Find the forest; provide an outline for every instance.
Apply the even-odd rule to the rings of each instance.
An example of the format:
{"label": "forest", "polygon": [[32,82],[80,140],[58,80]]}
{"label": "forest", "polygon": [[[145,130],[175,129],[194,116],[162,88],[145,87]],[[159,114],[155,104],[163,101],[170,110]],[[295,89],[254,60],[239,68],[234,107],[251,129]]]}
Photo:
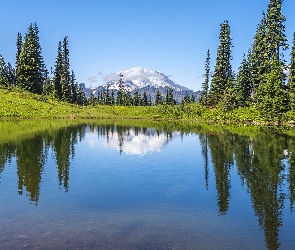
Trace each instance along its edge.
{"label": "forest", "polygon": [[[39,31],[36,23],[30,25],[23,39],[21,32],[17,34],[16,45],[16,55],[15,66],[5,62],[4,57],[0,54],[0,88],[14,91],[18,89],[28,91],[35,94],[45,96],[69,103],[84,106],[97,106],[101,105],[118,106],[153,106],[164,105],[168,106],[191,105],[199,110],[208,112],[218,110],[224,113],[243,110],[242,113],[250,113],[254,110],[267,121],[280,121],[287,118],[293,120],[295,112],[295,33],[294,31],[289,62],[284,59],[290,46],[286,37],[284,23],[286,19],[282,12],[283,0],[270,0],[266,12],[262,12],[262,17],[253,38],[253,43],[245,54],[237,72],[232,70],[232,55],[233,43],[229,21],[225,21],[220,25],[219,44],[214,69],[210,68],[211,53],[208,48],[205,64],[205,76],[199,101],[187,94],[179,104],[173,99],[173,88],[165,93],[158,92],[154,104],[145,92],[142,96],[136,92],[132,95],[124,87],[124,81],[120,79],[118,92],[106,88],[99,93],[93,94],[87,99],[81,87],[76,81],[74,71],[70,69],[68,36],[58,43],[55,65],[48,70],[45,65],[38,35]],[[193,105],[196,101],[198,106]]]}

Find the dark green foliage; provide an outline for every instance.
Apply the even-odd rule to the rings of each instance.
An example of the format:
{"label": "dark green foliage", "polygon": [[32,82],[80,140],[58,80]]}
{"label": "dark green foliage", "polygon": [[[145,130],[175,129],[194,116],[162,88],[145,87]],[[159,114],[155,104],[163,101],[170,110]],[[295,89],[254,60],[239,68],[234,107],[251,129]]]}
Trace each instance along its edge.
{"label": "dark green foliage", "polygon": [[280,62],[280,54],[281,50],[286,50],[288,47],[287,41],[285,33],[285,28],[284,24],[283,24],[286,20],[285,16],[281,13],[283,0],[270,0],[268,7],[267,16],[267,38],[269,49],[269,58],[270,62],[275,59]]}
{"label": "dark green foliage", "polygon": [[[219,39],[220,41],[217,54],[216,63],[213,76],[208,98],[208,105],[212,106],[216,106],[222,99],[227,98],[227,92],[231,91],[233,83],[233,75],[231,63],[232,58],[231,54],[232,50],[232,43],[231,38],[230,27],[228,21],[224,21],[220,26],[221,27]],[[228,100],[223,100],[226,101]]]}
{"label": "dark green foliage", "polygon": [[248,106],[250,105],[252,89],[251,80],[251,74],[249,68],[249,64],[247,59],[244,54],[243,60],[239,68],[239,69],[234,89],[235,97],[235,103],[237,107],[243,107]]}
{"label": "dark green foliage", "polygon": [[119,106],[121,106],[125,105],[126,96],[126,92],[124,87],[124,83],[122,79],[122,77],[119,81],[119,88],[117,93],[116,104]]}
{"label": "dark green foliage", "polygon": [[148,100],[146,91],[144,91],[141,101],[141,105],[144,106],[148,106]]}
{"label": "dark green foliage", "polygon": [[45,73],[45,66],[43,61],[43,57],[41,54],[41,47],[39,42],[39,38],[38,34],[39,32],[36,22],[35,25],[31,24],[25,37],[19,56],[17,72],[18,77],[17,82],[18,86],[33,93],[41,94],[43,90],[43,86],[45,79],[44,75]]}
{"label": "dark green foliage", "polygon": [[210,53],[209,48],[207,52],[207,57],[205,63],[205,80],[202,84],[202,91],[200,99],[200,102],[201,104],[206,106],[208,103],[208,93],[209,89],[210,73]]}
{"label": "dark green foliage", "polygon": [[159,105],[163,104],[164,101],[163,100],[162,94],[159,89],[156,94],[155,105]]}
{"label": "dark green foliage", "polygon": [[63,59],[62,44],[60,41],[58,45],[58,50],[55,64],[55,68],[53,82],[54,87],[56,96],[60,99],[61,99],[63,94],[62,93],[61,77],[63,72]]}
{"label": "dark green foliage", "polygon": [[140,101],[139,94],[137,90],[136,89],[133,95],[133,105],[135,106],[139,106],[140,105]]}
{"label": "dark green foliage", "polygon": [[88,100],[88,105],[95,106],[97,103],[97,98],[95,97],[93,91],[90,95],[89,99]]}
{"label": "dark green foliage", "polygon": [[10,63],[6,64],[2,55],[0,53],[0,86],[4,87],[8,87],[13,85],[15,82],[15,72]]}
{"label": "dark green foliage", "polygon": [[251,76],[250,81],[251,79],[251,84],[253,87],[253,94],[255,98],[257,90],[257,89],[262,82],[263,82],[264,78],[263,76],[269,71],[269,68],[267,64],[268,59],[267,36],[267,18],[264,12],[261,20],[259,25],[258,25],[256,33],[254,37],[254,41],[252,47],[248,56],[249,68]]}
{"label": "dark green foliage", "polygon": [[283,74],[281,64],[274,57],[272,65],[272,69],[269,73],[265,75],[265,83],[259,86],[257,93],[258,98],[259,96],[259,101],[257,105],[258,107],[265,116],[266,119],[275,119],[280,120],[282,112],[286,111],[287,103],[287,94],[284,87],[283,80]]}
{"label": "dark green foliage", "polygon": [[177,103],[176,102],[174,99],[173,92],[173,88],[169,88],[169,91],[167,88],[166,97],[165,103],[169,105],[173,105]]}
{"label": "dark green foliage", "polygon": [[290,101],[289,105],[291,110],[295,110],[295,33],[294,31],[293,38],[293,44],[291,53],[290,57],[291,57],[290,67],[290,71],[288,83],[289,103]]}
{"label": "dark green foliage", "polygon": [[17,41],[16,45],[17,49],[16,58],[15,68],[16,74],[16,78],[18,77],[18,73],[19,69],[18,71],[19,59],[22,48],[22,46],[23,40],[22,42],[22,37],[21,33],[18,33],[17,37]]}

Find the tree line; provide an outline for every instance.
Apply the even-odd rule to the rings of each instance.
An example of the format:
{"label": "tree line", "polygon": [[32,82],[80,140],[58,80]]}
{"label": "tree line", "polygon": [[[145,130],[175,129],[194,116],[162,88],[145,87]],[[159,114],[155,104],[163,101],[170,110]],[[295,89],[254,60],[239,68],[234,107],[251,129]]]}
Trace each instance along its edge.
{"label": "tree line", "polygon": [[[286,64],[284,57],[284,53],[288,48],[288,42],[285,33],[285,27],[284,23],[286,19],[282,12],[282,8],[283,0],[270,0],[268,5],[267,12],[262,14],[262,18],[257,28],[253,43],[247,54],[243,56],[243,59],[236,75],[231,66],[233,45],[228,21],[224,21],[220,26],[220,33],[219,37],[220,43],[218,47],[216,61],[212,77],[210,70],[210,50],[207,51],[207,57],[205,63],[205,80],[202,85],[202,91],[200,101],[202,105],[212,108],[220,107],[226,110],[235,109],[241,107],[253,106],[260,110],[267,119],[280,119],[282,113],[290,110],[295,111],[295,32],[294,35],[290,63]],[[284,72],[289,72],[289,76]]]}
{"label": "tree line", "polygon": [[60,100],[81,105],[85,105],[87,101],[83,91],[76,81],[74,71],[70,71],[68,40],[68,37],[64,37],[63,42],[59,42],[56,60],[54,70],[50,72],[53,76],[51,78],[49,72],[46,68],[42,54],[42,49],[40,44],[38,35],[39,31],[36,23],[30,25],[28,31],[23,38],[21,33],[18,32],[16,46],[17,50],[16,55],[15,68],[9,63],[6,64],[2,55],[0,55],[0,86],[5,87],[16,87],[37,94],[52,95]]}
{"label": "tree line", "polygon": [[[63,41],[59,41],[57,49],[57,54],[54,69],[49,72],[46,68],[42,54],[42,49],[39,40],[39,32],[37,24],[35,23],[30,25],[23,39],[21,32],[17,34],[16,48],[17,50],[16,55],[15,68],[9,63],[6,64],[2,55],[0,55],[0,86],[5,88],[16,87],[31,92],[35,94],[50,95],[62,101],[82,105],[95,105],[99,104],[108,105],[137,106],[147,106],[165,104],[171,105],[176,103],[173,94],[173,88],[168,89],[165,95],[158,90],[154,103],[146,92],[141,95],[136,89],[133,95],[124,87],[124,83],[121,77],[119,84],[119,89],[110,91],[109,86],[100,91],[98,90],[87,99],[85,93],[80,85],[76,81],[74,71],[70,70],[69,49],[68,36],[64,37]],[[190,97],[187,93],[183,101],[186,103],[195,102],[194,96]]]}

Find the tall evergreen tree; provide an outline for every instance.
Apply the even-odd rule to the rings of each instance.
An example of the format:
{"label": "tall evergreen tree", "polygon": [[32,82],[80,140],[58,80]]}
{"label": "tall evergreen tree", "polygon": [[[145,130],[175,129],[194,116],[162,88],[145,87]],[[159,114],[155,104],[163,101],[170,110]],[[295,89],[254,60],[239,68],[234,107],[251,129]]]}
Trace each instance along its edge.
{"label": "tall evergreen tree", "polygon": [[157,94],[156,92],[155,105],[159,105],[163,104],[163,101],[162,94],[158,88]]}
{"label": "tall evergreen tree", "polygon": [[209,48],[207,52],[207,57],[205,63],[205,80],[203,84],[202,82],[202,90],[201,94],[200,101],[202,105],[207,105],[208,103],[208,93],[209,89],[210,73],[210,53]]}
{"label": "tall evergreen tree", "polygon": [[17,47],[16,60],[15,66],[16,78],[18,77],[18,73],[19,69],[18,70],[19,60],[20,54],[22,49],[22,45],[23,41],[22,42],[22,37],[21,33],[18,33],[17,37],[17,41],[16,46]]}
{"label": "tall evergreen tree", "polygon": [[70,72],[69,55],[68,42],[68,38],[69,37],[65,36],[63,42],[63,51],[62,72],[61,80],[62,94],[62,99],[65,101],[70,102],[71,100],[71,96],[70,77]]}
{"label": "tall evergreen tree", "polygon": [[260,22],[260,23],[257,27],[256,33],[254,37],[254,41],[252,45],[252,47],[248,56],[249,70],[251,75],[250,76],[251,85],[253,86],[252,94],[254,98],[256,98],[257,90],[260,85],[264,81],[264,77],[263,76],[269,72],[268,60],[268,56],[267,33],[267,17],[265,13],[263,12],[263,16]]}
{"label": "tall evergreen tree", "polygon": [[133,95],[133,105],[135,106],[139,106],[140,104],[140,102],[138,90],[135,90],[134,94]]}
{"label": "tall evergreen tree", "polygon": [[62,98],[62,92],[61,77],[63,73],[63,60],[62,43],[60,42],[59,41],[57,55],[55,64],[55,68],[53,82],[54,87],[56,96],[60,99]]}
{"label": "tall evergreen tree", "polygon": [[291,60],[289,70],[290,71],[289,75],[288,84],[289,102],[289,105],[291,110],[295,110],[295,31],[293,34],[293,44],[292,48],[291,55],[290,54]]}
{"label": "tall evergreen tree", "polygon": [[15,72],[13,67],[12,67],[10,63],[6,64],[2,55],[0,53],[0,86],[4,87],[8,87],[13,85],[15,82]]}
{"label": "tall evergreen tree", "polygon": [[141,105],[144,106],[148,106],[148,99],[146,91],[144,91],[141,101]]}
{"label": "tall evergreen tree", "polygon": [[117,93],[116,104],[120,106],[121,106],[125,105],[125,101],[126,95],[124,85],[124,83],[122,79],[123,75],[121,74],[120,73],[119,88]]}
{"label": "tall evergreen tree", "polygon": [[35,25],[31,24],[25,37],[19,57],[18,66],[18,73],[17,84],[22,88],[29,91],[34,93],[41,94],[43,90],[43,86],[45,78],[44,76],[45,72],[45,67],[42,54],[41,56],[41,47],[39,42],[39,38],[38,34],[39,32],[36,22]]}
{"label": "tall evergreen tree", "polygon": [[285,33],[285,25],[283,24],[286,20],[285,16],[282,13],[282,6],[283,0],[270,0],[268,7],[267,16],[267,35],[269,50],[269,59],[271,63],[275,58],[279,63],[281,60],[280,58],[281,54],[281,50],[285,51],[288,47],[287,40]]}
{"label": "tall evergreen tree", "polygon": [[251,84],[251,76],[249,68],[249,64],[245,54],[244,54],[242,62],[239,68],[239,69],[234,90],[235,96],[235,101],[237,106],[240,107],[244,107],[249,105],[251,100],[252,87]]}
{"label": "tall evergreen tree", "polygon": [[281,13],[282,5],[283,0],[270,0],[268,7],[267,15],[266,30],[267,57],[264,61],[266,69],[265,74],[262,74],[262,78],[257,89],[257,94],[256,99],[258,108],[263,112],[271,112],[267,114],[269,118],[274,119],[272,118],[280,119],[281,112],[285,111],[287,104],[286,93],[284,83],[283,69],[284,63],[281,52],[288,48],[287,40],[285,34],[285,27],[283,23],[286,19]]}
{"label": "tall evergreen tree", "polygon": [[220,26],[221,27],[220,34],[219,38],[220,42],[218,49],[215,68],[214,70],[214,74],[212,78],[211,87],[209,93],[208,100],[208,104],[215,106],[226,96],[226,92],[228,92],[231,90],[233,82],[233,75],[231,63],[232,57],[231,53],[233,48],[230,30],[230,25],[229,27],[228,21],[224,21]]}

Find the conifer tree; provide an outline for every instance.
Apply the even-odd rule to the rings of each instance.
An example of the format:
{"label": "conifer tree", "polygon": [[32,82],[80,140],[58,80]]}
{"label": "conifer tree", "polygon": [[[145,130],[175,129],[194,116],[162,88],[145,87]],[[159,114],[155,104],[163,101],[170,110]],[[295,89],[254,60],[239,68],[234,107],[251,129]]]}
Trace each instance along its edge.
{"label": "conifer tree", "polygon": [[140,102],[138,90],[135,90],[134,94],[133,95],[133,105],[135,106],[139,106],[140,104]]}
{"label": "conifer tree", "polygon": [[17,47],[16,60],[15,66],[16,78],[18,77],[18,73],[19,69],[18,71],[19,59],[22,48],[22,46],[23,40],[22,42],[22,37],[21,33],[18,33],[17,37],[17,41],[16,46]]}
{"label": "conifer tree", "polygon": [[244,54],[242,62],[239,68],[239,69],[234,90],[235,96],[235,101],[237,106],[240,107],[244,107],[250,105],[252,89],[251,82],[251,76],[249,68],[249,64],[245,54]]}
{"label": "conifer tree", "polygon": [[156,92],[155,105],[159,105],[163,104],[163,101],[162,94],[158,88],[157,94]]}
{"label": "conifer tree", "polygon": [[121,74],[120,73],[119,88],[117,94],[116,103],[118,106],[122,106],[125,105],[126,94],[125,95],[124,83],[122,79],[123,75]]}
{"label": "conifer tree", "polygon": [[43,61],[43,57],[41,54],[41,47],[39,42],[39,38],[38,34],[39,32],[36,22],[35,25],[31,24],[25,37],[19,57],[17,72],[18,76],[17,83],[20,87],[33,93],[41,94],[43,90],[43,86],[45,78],[44,76],[45,72],[45,66]]}
{"label": "conifer tree", "polygon": [[187,104],[191,103],[191,98],[189,94],[188,95],[188,91],[187,90],[183,99],[183,103]]}
{"label": "conifer tree", "polygon": [[55,64],[55,68],[53,82],[54,87],[56,96],[60,99],[61,99],[63,94],[62,93],[61,77],[63,73],[63,60],[62,43],[60,42],[59,41],[57,55]]}
{"label": "conifer tree", "polygon": [[97,104],[97,100],[96,97],[95,97],[93,92],[92,91],[88,100],[88,105],[95,106]]}
{"label": "conifer tree", "polygon": [[15,72],[13,67],[12,67],[10,63],[6,64],[2,55],[0,53],[0,86],[4,87],[8,87],[13,85],[15,82]]}
{"label": "conifer tree", "polygon": [[174,99],[173,92],[173,88],[169,88],[168,90],[167,88],[166,97],[166,104],[171,105],[177,104],[176,103],[176,101]]}
{"label": "conifer tree", "polygon": [[62,52],[63,56],[62,67],[61,84],[62,90],[62,99],[65,101],[70,102],[71,100],[71,96],[70,77],[70,71],[69,66],[70,68],[69,59],[68,38],[67,35],[66,37],[65,35],[63,42],[63,48]]}
{"label": "conifer tree", "polygon": [[295,31],[293,34],[293,44],[292,48],[291,55],[290,54],[291,60],[289,70],[290,71],[289,75],[288,84],[289,102],[289,105],[291,110],[295,110]]}
{"label": "conifer tree", "polygon": [[208,103],[208,93],[209,89],[210,73],[210,53],[209,48],[207,52],[207,57],[205,63],[205,80],[203,84],[202,82],[202,90],[201,94],[200,101],[202,105],[207,105]]}
{"label": "conifer tree", "polygon": [[76,103],[77,105],[78,95],[78,85],[76,84],[76,80],[74,71],[72,69],[70,78],[71,94],[71,103]]}
{"label": "conifer tree", "polygon": [[232,57],[231,53],[232,51],[232,41],[231,37],[230,28],[228,21],[224,21],[220,26],[221,27],[220,34],[219,38],[220,42],[218,49],[215,68],[214,70],[214,74],[212,78],[211,87],[209,92],[208,101],[208,105],[216,106],[222,99],[227,98],[226,92],[230,92],[232,89],[233,79],[233,75],[231,63]]}
{"label": "conifer tree", "polygon": [[269,49],[269,59],[271,63],[276,56],[277,63],[281,61],[280,56],[281,50],[285,51],[288,47],[287,40],[285,33],[285,25],[283,24],[286,20],[285,16],[282,13],[282,6],[283,0],[270,0],[268,7],[267,16],[267,37]]}
{"label": "conifer tree", "polygon": [[287,40],[285,34],[285,27],[283,23],[286,19],[281,12],[283,0],[270,0],[268,7],[264,45],[266,42],[266,50],[263,51],[266,56],[263,61],[262,59],[264,71],[260,76],[260,81],[258,85],[256,98],[257,106],[262,112],[269,112],[269,118],[273,118],[280,119],[281,112],[285,110],[287,105],[286,94],[284,83],[283,69],[284,63],[280,53],[288,48]]}
{"label": "conifer tree", "polygon": [[148,99],[146,91],[144,91],[141,101],[141,105],[144,106],[148,106]]}
{"label": "conifer tree", "polygon": [[260,23],[257,27],[256,33],[254,37],[254,41],[252,45],[252,47],[248,56],[249,69],[250,73],[250,78],[251,84],[253,88],[252,90],[252,94],[256,101],[257,91],[257,90],[260,85],[264,80],[264,74],[265,74],[269,71],[269,67],[267,65],[268,55],[267,50],[267,35],[266,37],[267,29],[267,18],[265,13],[263,12],[263,16],[260,22]]}

